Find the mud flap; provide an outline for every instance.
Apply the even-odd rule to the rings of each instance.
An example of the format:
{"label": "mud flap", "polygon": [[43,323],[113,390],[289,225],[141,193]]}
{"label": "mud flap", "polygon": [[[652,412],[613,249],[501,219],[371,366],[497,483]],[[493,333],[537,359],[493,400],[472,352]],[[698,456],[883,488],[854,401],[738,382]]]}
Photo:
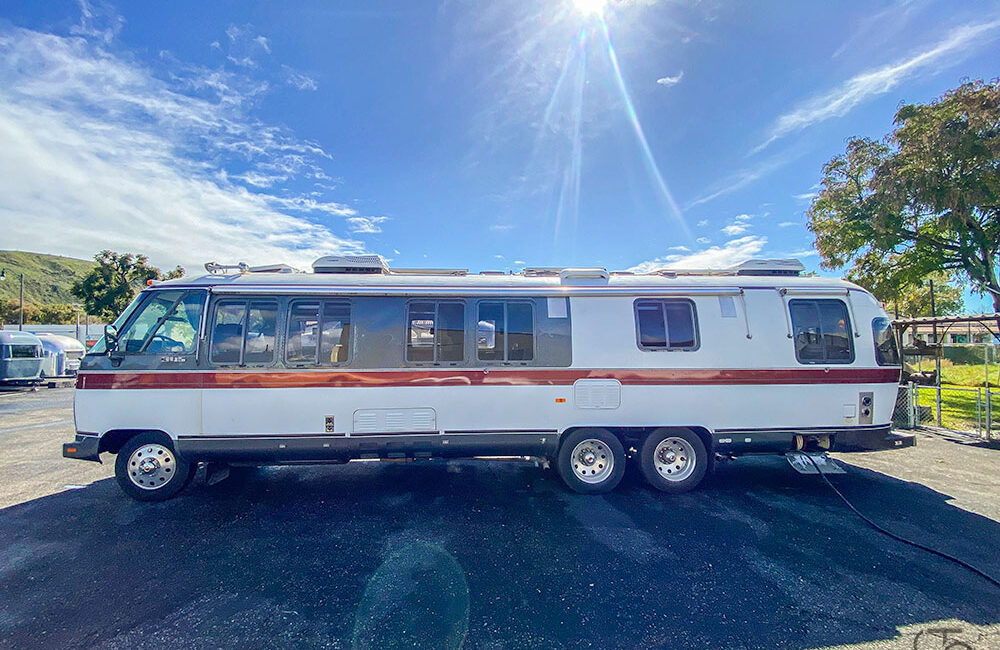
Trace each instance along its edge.
{"label": "mud flap", "polygon": [[799,451],[793,451],[785,453],[785,456],[792,468],[801,474],[810,474],[814,475],[820,472],[824,474],[846,474],[846,471],[825,453],[814,453]]}

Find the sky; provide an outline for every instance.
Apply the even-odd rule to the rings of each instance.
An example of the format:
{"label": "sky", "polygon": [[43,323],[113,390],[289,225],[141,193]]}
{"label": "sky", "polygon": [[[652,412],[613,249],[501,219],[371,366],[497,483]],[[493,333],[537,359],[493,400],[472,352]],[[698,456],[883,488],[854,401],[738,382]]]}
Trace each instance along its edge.
{"label": "sky", "polygon": [[1000,57],[1000,5],[994,2],[904,1],[815,3],[652,0],[556,0],[301,2],[126,2],[5,0],[0,7],[0,247],[90,258],[101,248],[146,253],[155,265],[199,271],[205,261],[291,264],[306,269],[319,255],[378,253],[394,266],[513,270],[529,266],[602,266],[613,269],[726,267],[752,257],[796,257],[827,276],[842,272],[821,269],[804,216],[826,163],[854,136],[883,137],[901,103],[928,102],[967,79],[995,78]]}

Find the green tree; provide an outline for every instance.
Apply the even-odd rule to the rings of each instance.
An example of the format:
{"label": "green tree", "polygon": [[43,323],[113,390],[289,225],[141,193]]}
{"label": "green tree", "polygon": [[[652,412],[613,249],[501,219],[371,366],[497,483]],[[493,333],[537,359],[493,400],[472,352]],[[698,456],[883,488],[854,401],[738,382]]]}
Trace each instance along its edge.
{"label": "green tree", "polygon": [[939,316],[958,315],[964,310],[963,288],[956,279],[945,272],[936,272],[931,274],[919,285],[906,288],[897,296],[891,296],[884,299],[876,293],[876,297],[886,303],[886,309],[891,312],[897,313],[902,317],[928,317],[932,315],[930,281],[934,283],[934,313]]}
{"label": "green tree", "polygon": [[95,256],[97,266],[73,286],[72,291],[83,303],[86,312],[110,322],[122,312],[136,295],[151,280],[169,279],[182,276],[185,270],[179,266],[165,275],[160,269],[149,265],[147,256],[128,253],[121,254],[105,249]]}
{"label": "green tree", "polygon": [[853,137],[843,153],[824,165],[822,188],[808,211],[809,225],[826,269],[849,267],[847,277],[865,286],[884,300],[898,299],[936,270],[959,274],[971,287],[992,297],[996,311],[1000,312],[1000,135],[1000,81],[966,83],[927,105],[903,105],[895,115],[895,128],[883,141]]}

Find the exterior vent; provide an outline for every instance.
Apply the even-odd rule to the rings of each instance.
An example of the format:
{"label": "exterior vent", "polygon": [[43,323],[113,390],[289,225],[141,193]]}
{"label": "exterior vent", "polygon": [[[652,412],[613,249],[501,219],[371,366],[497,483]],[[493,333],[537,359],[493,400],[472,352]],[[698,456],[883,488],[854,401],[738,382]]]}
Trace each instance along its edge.
{"label": "exterior vent", "polygon": [[804,265],[797,259],[758,259],[756,260],[749,260],[731,268],[730,271],[739,276],[799,276],[805,269]]}
{"label": "exterior vent", "polygon": [[380,255],[363,255],[359,256],[325,256],[318,259],[312,265],[314,273],[347,274],[388,274],[389,268],[385,260]]}
{"label": "exterior vent", "polygon": [[565,268],[560,271],[559,276],[562,284],[569,285],[604,285],[608,284],[609,278],[609,272],[604,268],[593,267],[595,268]]}
{"label": "exterior vent", "polygon": [[286,264],[273,264],[250,267],[248,272],[255,273],[292,273],[296,272],[296,269]]}

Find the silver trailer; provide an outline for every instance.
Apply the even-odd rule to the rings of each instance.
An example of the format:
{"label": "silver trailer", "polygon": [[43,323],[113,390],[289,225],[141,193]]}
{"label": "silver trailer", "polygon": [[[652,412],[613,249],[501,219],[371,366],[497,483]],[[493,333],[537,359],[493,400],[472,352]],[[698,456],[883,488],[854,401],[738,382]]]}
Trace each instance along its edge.
{"label": "silver trailer", "polygon": [[12,331],[0,331],[0,386],[25,385],[38,384],[43,360],[42,344],[38,337],[28,332]]}
{"label": "silver trailer", "polygon": [[86,350],[83,344],[73,337],[47,333],[36,334],[42,344],[43,352],[43,358],[41,366],[41,377],[46,378],[72,377],[76,375],[79,369],[81,360]]}

